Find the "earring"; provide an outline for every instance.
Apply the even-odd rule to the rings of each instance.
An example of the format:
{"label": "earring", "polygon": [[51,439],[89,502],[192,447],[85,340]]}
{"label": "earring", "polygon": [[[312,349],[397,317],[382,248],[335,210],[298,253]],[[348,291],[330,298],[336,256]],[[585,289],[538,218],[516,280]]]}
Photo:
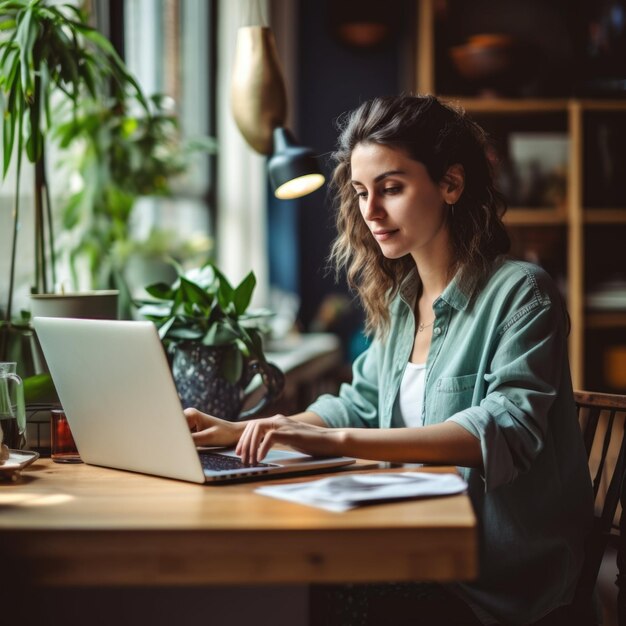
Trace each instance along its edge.
{"label": "earring", "polygon": [[455,205],[454,204],[450,204],[447,206],[449,206],[451,213],[451,219],[455,219],[454,218]]}

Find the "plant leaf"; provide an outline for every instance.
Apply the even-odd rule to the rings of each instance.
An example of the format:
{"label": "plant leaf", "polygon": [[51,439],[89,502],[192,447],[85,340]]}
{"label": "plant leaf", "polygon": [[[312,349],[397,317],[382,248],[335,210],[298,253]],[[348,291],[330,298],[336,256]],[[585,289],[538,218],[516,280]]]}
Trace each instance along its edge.
{"label": "plant leaf", "polygon": [[[170,308],[167,304],[153,303],[147,303],[138,308],[138,313],[142,316],[161,319],[170,317]],[[173,320],[175,316],[171,316]]]}
{"label": "plant leaf", "polygon": [[56,396],[54,384],[53,383],[50,374],[39,374],[24,378],[23,382],[24,386],[24,396],[27,403],[41,402],[47,399],[53,398]]}
{"label": "plant leaf", "polygon": [[30,71],[30,66],[32,62],[32,44],[35,42],[30,40],[30,25],[32,17],[32,7],[28,7],[20,21],[18,18],[18,25],[15,37],[17,43],[20,51],[20,61],[21,77],[22,87],[25,95],[28,99],[33,91],[33,86],[32,77]]}
{"label": "plant leaf", "polygon": [[261,334],[256,328],[251,328],[246,330],[250,338],[254,354],[259,358],[263,358],[263,346]]}
{"label": "plant leaf", "polygon": [[147,293],[156,298],[164,300],[173,300],[174,293],[170,285],[161,282],[149,285],[145,289]]}
{"label": "plant leaf", "polygon": [[169,331],[175,320],[175,318],[171,317],[163,324],[159,327],[158,332],[160,339],[162,340],[165,338]]}
{"label": "plant leaf", "polygon": [[79,64],[79,72],[83,79],[83,81],[90,95],[93,99],[97,99],[97,93],[94,76],[89,62],[84,62]]}
{"label": "plant leaf", "polygon": [[75,47],[74,43],[65,33],[60,27],[56,30],[57,40],[57,49],[61,58],[60,69],[60,76],[62,80],[57,82],[60,88],[62,82],[72,85],[72,92],[66,91],[72,103],[77,104],[79,95],[79,86],[80,82],[78,68],[74,55],[70,53],[70,49],[75,54]]}
{"label": "plant leaf", "polygon": [[222,363],[221,372],[224,377],[231,383],[234,384],[238,383],[242,375],[244,362],[244,358],[240,351],[236,348],[233,348],[225,353]]}
{"label": "plant leaf", "polygon": [[250,303],[253,291],[256,285],[256,278],[252,270],[235,289],[233,297],[233,301],[237,315],[242,315],[246,310]]}
{"label": "plant leaf", "polygon": [[230,328],[219,323],[215,323],[203,337],[202,342],[205,345],[224,345],[232,342],[238,338],[237,334]]}
{"label": "plant leaf", "polygon": [[169,331],[168,335],[170,338],[174,338],[182,340],[190,340],[194,341],[199,340],[202,336],[202,331],[189,328],[183,328],[179,327]]}
{"label": "plant leaf", "polygon": [[216,270],[216,272],[219,278],[218,301],[222,310],[227,314],[229,313],[229,305],[233,303],[234,290],[228,281],[220,272]]}
{"label": "plant leaf", "polygon": [[180,289],[183,294],[184,301],[193,304],[198,304],[202,306],[211,306],[212,302],[211,296],[203,289],[200,286],[184,277],[181,277],[180,282]]}
{"label": "plant leaf", "polygon": [[14,28],[16,24],[15,20],[13,19],[5,19],[7,20],[0,21],[0,30],[9,30]]}
{"label": "plant leaf", "polygon": [[3,174],[3,178],[5,178],[7,174],[10,165],[14,142],[15,134],[16,118],[10,115],[8,116],[4,116],[3,123],[3,145],[4,153]]}

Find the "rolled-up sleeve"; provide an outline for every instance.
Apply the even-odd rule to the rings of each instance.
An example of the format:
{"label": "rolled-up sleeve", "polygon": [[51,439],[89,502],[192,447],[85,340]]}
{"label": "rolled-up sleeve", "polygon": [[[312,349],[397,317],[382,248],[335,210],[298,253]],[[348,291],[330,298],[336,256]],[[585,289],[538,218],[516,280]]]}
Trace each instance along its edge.
{"label": "rolled-up sleeve", "polygon": [[534,306],[528,306],[505,324],[485,378],[487,393],[479,404],[456,413],[447,419],[462,426],[480,440],[483,460],[485,489],[489,491],[512,481],[519,475],[528,471],[532,462],[543,448],[550,410],[559,388],[564,347],[562,312],[560,304],[537,300]]}
{"label": "rolled-up sleeve", "polygon": [[379,340],[374,340],[369,348],[355,359],[352,370],[353,378],[351,384],[342,384],[338,396],[326,394],[319,397],[307,410],[316,413],[330,427],[377,427],[379,423],[379,375],[381,346]]}

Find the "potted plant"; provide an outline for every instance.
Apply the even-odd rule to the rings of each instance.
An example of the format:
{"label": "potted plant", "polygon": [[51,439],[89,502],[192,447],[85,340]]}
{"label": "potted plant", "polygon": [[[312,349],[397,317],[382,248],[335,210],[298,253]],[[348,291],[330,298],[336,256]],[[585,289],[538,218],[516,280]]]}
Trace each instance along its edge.
{"label": "potted plant", "polygon": [[34,166],[35,254],[34,283],[31,290],[34,294],[47,294],[56,282],[52,212],[46,172],[46,139],[53,122],[52,101],[54,97],[55,113],[60,100],[66,100],[76,113],[83,98],[97,99],[108,93],[119,100],[131,95],[148,112],[148,105],[138,85],[106,38],[88,25],[85,13],[71,4],[50,4],[43,0],[0,0],[0,109],[3,114],[2,134],[3,156],[2,170],[5,178],[11,164],[15,163],[16,177],[8,298],[0,333],[0,359],[7,351],[12,322],[17,233],[20,221],[19,193],[23,154]]}
{"label": "potted plant", "polygon": [[[261,331],[268,316],[266,311],[250,311],[249,306],[256,281],[252,271],[234,288],[222,273],[210,262],[200,268],[186,273],[177,265],[177,277],[173,284],[157,283],[147,286],[146,290],[153,300],[147,301],[139,309],[140,315],[155,322],[170,357],[173,376],[184,408],[193,406],[212,415],[233,421],[253,415],[277,398],[284,386],[284,376],[277,367],[267,362],[263,350]],[[246,387],[258,372],[266,388],[265,395],[256,406],[240,414],[245,398]]]}

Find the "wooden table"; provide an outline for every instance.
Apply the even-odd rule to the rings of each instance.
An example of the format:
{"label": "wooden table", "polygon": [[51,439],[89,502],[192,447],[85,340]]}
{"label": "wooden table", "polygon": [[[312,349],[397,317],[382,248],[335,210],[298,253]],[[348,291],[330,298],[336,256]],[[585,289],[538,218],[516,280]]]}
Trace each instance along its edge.
{"label": "wooden table", "polygon": [[41,586],[260,584],[393,580],[469,580],[477,574],[476,522],[467,494],[371,506],[339,514],[281,501],[253,493],[259,483],[204,486],[85,465],[63,465],[40,459],[23,473],[21,483],[0,483],[0,581],[5,584],[7,572],[22,584]]}

